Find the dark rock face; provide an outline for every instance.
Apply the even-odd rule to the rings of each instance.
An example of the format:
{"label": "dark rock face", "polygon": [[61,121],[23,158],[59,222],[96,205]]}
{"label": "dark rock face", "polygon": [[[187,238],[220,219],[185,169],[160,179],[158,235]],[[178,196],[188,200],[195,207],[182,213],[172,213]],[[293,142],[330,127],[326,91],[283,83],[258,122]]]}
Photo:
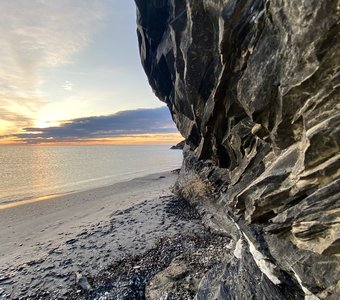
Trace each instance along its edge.
{"label": "dark rock face", "polygon": [[183,150],[185,145],[185,140],[182,141],[175,145],[171,146],[171,148],[169,149],[176,150]]}
{"label": "dark rock face", "polygon": [[[225,282],[225,288],[219,288],[220,293],[227,291],[227,282],[234,291],[251,290],[250,285],[260,285],[253,293],[255,299],[283,299],[283,294],[289,295],[288,290],[295,290],[290,299],[306,296],[323,298],[336,296],[339,289],[340,219],[340,201],[339,150],[340,132],[339,91],[340,77],[339,72],[340,50],[338,2],[333,0],[316,1],[258,0],[136,0],[138,21],[138,35],[142,63],[151,85],[157,96],[168,105],[176,125],[186,140],[185,157],[177,187],[178,193],[207,209],[212,209],[224,220],[215,225],[221,229],[235,230],[234,241],[242,244],[237,264],[230,263],[204,283],[213,289]],[[247,271],[241,266],[250,259],[255,260],[253,274],[265,274],[266,280],[261,280],[260,276],[247,276]],[[197,299],[210,299],[201,292]],[[268,279],[275,288],[268,289]],[[235,298],[219,295],[219,299]],[[273,290],[273,296],[267,294]]]}

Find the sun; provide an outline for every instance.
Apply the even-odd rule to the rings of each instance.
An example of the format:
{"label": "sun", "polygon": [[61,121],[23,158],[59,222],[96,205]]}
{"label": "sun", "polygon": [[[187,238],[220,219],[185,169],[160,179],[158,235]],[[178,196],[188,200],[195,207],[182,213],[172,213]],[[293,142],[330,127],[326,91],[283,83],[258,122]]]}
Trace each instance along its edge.
{"label": "sun", "polygon": [[59,126],[60,124],[60,122],[56,120],[53,120],[45,118],[40,118],[34,121],[34,127],[39,128],[46,128],[50,127]]}

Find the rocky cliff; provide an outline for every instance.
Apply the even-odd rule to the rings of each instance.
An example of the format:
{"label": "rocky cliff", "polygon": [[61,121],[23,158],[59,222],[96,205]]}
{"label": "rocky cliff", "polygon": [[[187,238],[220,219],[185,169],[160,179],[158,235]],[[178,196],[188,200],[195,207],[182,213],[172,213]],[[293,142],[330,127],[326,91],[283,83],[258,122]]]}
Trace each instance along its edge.
{"label": "rocky cliff", "polygon": [[205,215],[206,223],[232,237],[234,242],[230,247],[234,255],[222,266],[208,271],[197,291],[197,299],[340,299],[339,266],[340,242],[340,207],[339,144],[340,138],[339,69],[340,53],[339,40],[339,3],[335,0],[135,0],[137,7],[138,36],[142,63],[152,88],[160,100],[166,103],[180,132],[185,138],[184,160],[177,186],[177,192],[197,205]]}

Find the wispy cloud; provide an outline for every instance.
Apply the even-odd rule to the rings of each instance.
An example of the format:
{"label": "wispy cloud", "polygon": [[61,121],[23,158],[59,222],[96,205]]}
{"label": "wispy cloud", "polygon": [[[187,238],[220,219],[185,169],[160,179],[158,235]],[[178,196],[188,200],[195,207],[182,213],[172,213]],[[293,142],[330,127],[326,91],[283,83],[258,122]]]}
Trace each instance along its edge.
{"label": "wispy cloud", "polygon": [[70,81],[66,81],[63,85],[64,86],[62,86],[65,91],[71,91],[73,89],[73,85]]}
{"label": "wispy cloud", "polygon": [[4,132],[6,131],[11,132],[16,131],[18,127],[23,128],[31,125],[31,119],[22,116],[22,115],[15,113],[12,112],[0,107],[0,117],[1,115],[0,122],[0,126]]}
{"label": "wispy cloud", "polygon": [[[33,0],[13,0],[9,1],[1,1],[0,6],[0,86],[0,107],[13,115],[21,115],[25,118],[33,118],[34,114],[46,101],[38,88],[43,82],[42,74],[45,69],[59,67],[71,63],[74,55],[88,45],[98,26],[98,22],[105,14],[102,1],[92,0],[61,0],[55,1]],[[0,113],[0,120],[5,117]]]}
{"label": "wispy cloud", "polygon": [[65,121],[59,126],[43,128],[30,127],[24,129],[24,133],[4,136],[0,136],[0,138],[15,138],[23,142],[30,144],[42,143],[71,142],[75,142],[95,140],[102,138],[108,138],[132,136],[136,136],[146,134],[165,134],[177,132],[167,107],[152,109],[142,109],[123,111],[110,115],[81,118]]}

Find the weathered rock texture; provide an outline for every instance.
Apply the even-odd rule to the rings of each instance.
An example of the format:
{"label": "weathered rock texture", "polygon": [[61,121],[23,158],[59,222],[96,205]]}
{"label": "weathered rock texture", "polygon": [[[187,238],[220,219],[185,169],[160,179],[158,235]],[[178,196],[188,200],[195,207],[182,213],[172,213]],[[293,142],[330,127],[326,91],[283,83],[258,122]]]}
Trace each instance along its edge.
{"label": "weathered rock texture", "polygon": [[142,63],[151,85],[157,96],[168,105],[174,120],[186,141],[183,166],[177,188],[179,193],[197,203],[210,214],[215,227],[229,233],[235,240],[233,258],[218,270],[211,270],[202,281],[197,299],[271,299],[330,298],[339,299],[339,291],[340,213],[339,143],[340,139],[339,66],[340,57],[339,36],[339,3],[335,0],[137,0],[138,34]]}

